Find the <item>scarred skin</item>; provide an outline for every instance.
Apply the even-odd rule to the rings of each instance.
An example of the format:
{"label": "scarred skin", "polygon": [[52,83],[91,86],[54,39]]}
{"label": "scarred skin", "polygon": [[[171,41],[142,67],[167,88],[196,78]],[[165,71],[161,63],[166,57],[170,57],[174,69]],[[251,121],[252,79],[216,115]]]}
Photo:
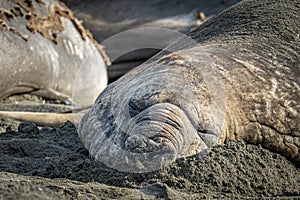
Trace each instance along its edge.
{"label": "scarred skin", "polygon": [[[0,99],[16,94],[25,93],[31,93],[54,99],[67,100],[73,100],[74,95],[73,91],[74,82],[80,68],[86,68],[85,71],[93,71],[94,77],[89,77],[82,72],[78,77],[82,74],[83,78],[89,79],[90,83],[99,82],[99,79],[103,79],[102,87],[99,92],[105,87],[107,83],[106,70],[104,62],[106,58],[101,46],[96,43],[89,32],[83,28],[80,22],[75,18],[70,10],[58,1],[50,0],[45,1],[39,0],[1,0],[0,5],[0,67],[1,71],[0,76]],[[75,103],[82,105],[88,105],[93,103],[93,99],[87,100],[77,98]],[[80,84],[78,80],[77,90],[83,90],[88,91],[89,84]]]}
{"label": "scarred skin", "polygon": [[[299,55],[300,51],[300,1],[291,1],[279,2],[275,0],[258,1],[254,0],[247,0],[242,2],[193,30],[189,34],[197,43],[189,45],[173,44],[183,48],[169,55],[162,54],[157,60],[142,65],[127,74],[117,81],[107,87],[90,110],[83,118],[78,128],[79,135],[92,156],[114,167],[124,165],[137,165],[136,169],[141,170],[155,163],[149,158],[160,157],[171,162],[178,158],[193,155],[218,144],[222,144],[227,140],[240,140],[261,145],[273,151],[280,153],[299,165],[300,159],[299,149],[300,127],[300,77]],[[141,153],[144,157],[137,157]]]}

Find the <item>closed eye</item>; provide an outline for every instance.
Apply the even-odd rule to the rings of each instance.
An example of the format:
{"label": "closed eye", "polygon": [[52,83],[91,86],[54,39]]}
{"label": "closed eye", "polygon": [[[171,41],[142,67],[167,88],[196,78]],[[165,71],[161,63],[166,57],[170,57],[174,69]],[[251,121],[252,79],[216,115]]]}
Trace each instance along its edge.
{"label": "closed eye", "polygon": [[138,114],[138,112],[139,114],[141,110],[136,104],[133,100],[129,100],[128,104],[129,110],[129,114],[131,118],[132,118]]}

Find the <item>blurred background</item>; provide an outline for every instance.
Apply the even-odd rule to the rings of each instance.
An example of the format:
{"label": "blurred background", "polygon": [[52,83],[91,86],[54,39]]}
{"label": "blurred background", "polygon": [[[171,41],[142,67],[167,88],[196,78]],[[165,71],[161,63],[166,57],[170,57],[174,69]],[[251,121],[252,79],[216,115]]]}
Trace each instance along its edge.
{"label": "blurred background", "polygon": [[[126,37],[122,36],[122,43],[118,40],[114,43],[107,40],[111,37],[122,32],[137,28],[152,27],[164,28],[185,33],[192,28],[201,24],[206,20],[219,13],[240,1],[241,0],[125,0],[62,0],[74,13],[82,21],[84,26],[90,30],[97,41],[105,46],[105,50],[109,57],[114,57],[112,61],[112,66],[108,67],[109,82],[113,82],[125,73],[142,63],[177,39],[179,34],[174,34],[172,32],[165,34],[154,34],[147,32],[147,28],[144,32],[139,31],[144,37],[133,34],[127,34]],[[118,50],[130,49],[129,45],[139,41],[139,46],[143,47],[147,47],[150,42],[158,48],[141,48],[125,54],[115,59],[115,54],[120,54]]]}

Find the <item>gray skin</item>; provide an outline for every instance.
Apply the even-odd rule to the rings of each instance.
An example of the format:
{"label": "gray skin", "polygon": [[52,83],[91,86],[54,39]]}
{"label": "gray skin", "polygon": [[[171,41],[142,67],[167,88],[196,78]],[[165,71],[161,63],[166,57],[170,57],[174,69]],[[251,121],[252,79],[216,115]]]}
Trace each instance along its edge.
{"label": "gray skin", "polygon": [[[53,0],[46,1],[42,4],[37,1],[28,1],[18,0],[14,1],[10,0],[1,0],[0,5],[0,44],[0,99],[16,94],[25,93],[33,93],[47,98],[63,100],[73,100],[74,94],[73,85],[77,75],[76,91],[87,91],[84,95],[89,96],[93,95],[87,88],[98,84],[100,78],[103,80],[102,87],[96,89],[99,93],[107,84],[107,75],[105,65],[101,53],[101,46],[97,49],[95,43],[71,12],[64,6]],[[93,103],[93,98],[76,98],[78,105],[89,105]],[[88,79],[90,84],[81,83],[81,79]],[[80,68],[81,73],[78,73]]]}
{"label": "gray skin", "polygon": [[[107,163],[113,167],[121,167],[125,170],[133,165],[141,166],[137,170],[147,167],[155,162],[150,158],[161,157],[161,163],[166,159],[171,162],[178,158],[189,156],[230,140],[243,140],[250,143],[259,144],[275,152],[279,152],[299,165],[300,159],[299,149],[300,145],[300,77],[300,56],[300,2],[291,0],[282,2],[274,0],[257,1],[253,0],[246,0],[234,6],[216,17],[209,20],[199,27],[191,31],[189,35],[196,40],[196,44],[184,45],[180,43],[173,45],[183,47],[176,52],[168,55],[163,54],[157,60],[141,65],[108,86],[100,95],[91,109],[82,119],[78,128],[78,133],[85,146],[96,159]],[[138,153],[144,155],[145,159],[138,157]],[[135,156],[130,157],[130,153]]]}

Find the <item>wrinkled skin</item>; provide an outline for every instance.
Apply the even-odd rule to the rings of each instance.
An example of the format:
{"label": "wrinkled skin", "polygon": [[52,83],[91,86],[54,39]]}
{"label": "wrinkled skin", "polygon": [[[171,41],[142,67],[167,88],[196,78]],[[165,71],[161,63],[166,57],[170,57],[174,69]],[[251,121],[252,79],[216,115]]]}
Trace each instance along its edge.
{"label": "wrinkled skin", "polygon": [[83,117],[78,130],[81,138],[86,147],[95,158],[113,167],[123,170],[149,171],[149,166],[157,167],[181,157],[185,157],[197,153],[228,140],[236,139],[258,144],[284,155],[296,163],[300,162],[299,148],[300,124],[300,102],[299,58],[300,48],[299,41],[300,25],[299,4],[296,0],[279,3],[274,0],[259,1],[247,0],[233,7],[229,10],[208,21],[198,28],[193,30],[189,34],[197,44],[184,45],[179,43],[173,45],[183,47],[173,54],[157,56],[157,60],[143,64],[112,84],[99,96],[91,110]]}

